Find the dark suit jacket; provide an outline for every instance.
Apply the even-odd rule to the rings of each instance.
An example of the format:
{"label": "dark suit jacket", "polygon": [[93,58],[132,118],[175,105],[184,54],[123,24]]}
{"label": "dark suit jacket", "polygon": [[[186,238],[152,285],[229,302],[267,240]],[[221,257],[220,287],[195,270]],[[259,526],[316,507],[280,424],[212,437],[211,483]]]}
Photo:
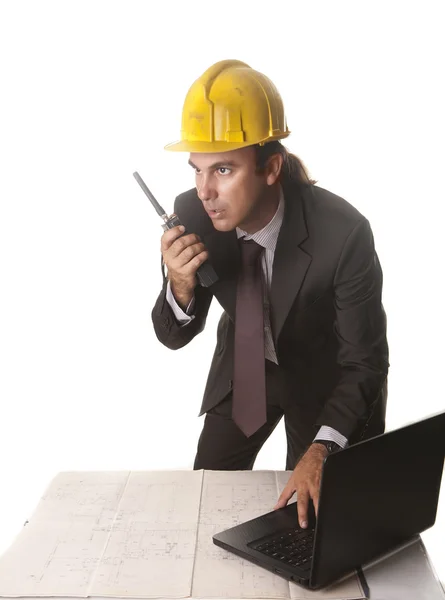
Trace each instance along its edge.
{"label": "dark suit jacket", "polygon": [[[288,181],[284,184],[285,212],[275,251],[270,299],[272,333],[280,367],[288,372],[295,383],[291,401],[297,403],[300,410],[301,427],[311,427],[310,436],[322,425],[330,426],[348,438],[350,443],[384,432],[386,404],[386,380],[388,368],[388,350],[386,336],[386,316],[381,302],[382,274],[369,223],[353,206],[338,196],[317,186],[301,186]],[[189,231],[198,233],[209,251],[211,261],[220,280],[208,289],[197,285],[195,292],[195,320],[181,328],[165,298],[167,279],[151,313],[157,338],[170,349],[182,348],[203,330],[212,296],[216,297],[224,310],[218,326],[216,347],[205,390],[200,415],[209,410],[226,397],[232,387],[236,280],[239,264],[239,253],[236,231],[222,232],[215,230],[194,188],[176,197],[174,210]]]}

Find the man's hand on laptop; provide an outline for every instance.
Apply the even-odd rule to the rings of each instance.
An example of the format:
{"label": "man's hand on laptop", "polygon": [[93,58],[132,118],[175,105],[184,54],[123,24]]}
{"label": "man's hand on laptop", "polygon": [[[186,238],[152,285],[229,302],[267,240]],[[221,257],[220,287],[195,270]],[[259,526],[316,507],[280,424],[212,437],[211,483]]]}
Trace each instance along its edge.
{"label": "man's hand on laptop", "polygon": [[318,504],[320,484],[323,461],[328,454],[328,450],[323,445],[314,443],[308,449],[299,461],[279,498],[273,510],[285,507],[295,492],[297,493],[297,505],[299,525],[303,528],[307,528],[308,524],[308,512],[309,500],[312,499],[316,515],[318,510]]}

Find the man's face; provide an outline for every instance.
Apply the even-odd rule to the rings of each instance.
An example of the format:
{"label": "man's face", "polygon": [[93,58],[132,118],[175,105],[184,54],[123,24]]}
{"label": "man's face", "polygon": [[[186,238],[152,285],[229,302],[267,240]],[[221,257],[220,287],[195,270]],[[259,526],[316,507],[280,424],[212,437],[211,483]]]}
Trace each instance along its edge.
{"label": "man's face", "polygon": [[266,183],[266,175],[256,174],[255,153],[254,147],[250,146],[242,149],[219,153],[191,153],[189,163],[195,170],[195,174],[197,193],[215,228],[220,231],[230,231],[238,226],[244,230],[252,232],[262,228],[265,214],[269,212],[266,202],[266,192],[268,187]]}

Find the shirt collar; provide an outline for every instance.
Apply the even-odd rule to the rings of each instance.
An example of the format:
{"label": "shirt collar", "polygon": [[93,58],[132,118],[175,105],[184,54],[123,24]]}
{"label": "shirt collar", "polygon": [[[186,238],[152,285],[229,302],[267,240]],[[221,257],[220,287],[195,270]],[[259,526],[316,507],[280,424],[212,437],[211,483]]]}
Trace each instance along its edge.
{"label": "shirt collar", "polygon": [[280,185],[280,198],[277,210],[270,222],[262,229],[252,234],[249,234],[236,226],[236,231],[238,239],[244,236],[246,240],[252,239],[253,240],[260,245],[274,252],[275,250],[279,232],[282,224],[284,213],[284,195],[282,187]]}

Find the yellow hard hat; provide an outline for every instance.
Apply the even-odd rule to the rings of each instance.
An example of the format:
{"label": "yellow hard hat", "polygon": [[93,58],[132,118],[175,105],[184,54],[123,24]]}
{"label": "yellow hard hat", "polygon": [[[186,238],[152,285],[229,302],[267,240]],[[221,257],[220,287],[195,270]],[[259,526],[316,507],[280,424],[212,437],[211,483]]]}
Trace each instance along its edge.
{"label": "yellow hard hat", "polygon": [[165,146],[165,150],[191,152],[223,152],[287,137],[290,133],[287,126],[282,99],[277,89],[270,79],[243,62],[236,60],[225,60],[216,63],[208,69],[193,83],[188,92],[183,106],[181,136],[181,140]]}

